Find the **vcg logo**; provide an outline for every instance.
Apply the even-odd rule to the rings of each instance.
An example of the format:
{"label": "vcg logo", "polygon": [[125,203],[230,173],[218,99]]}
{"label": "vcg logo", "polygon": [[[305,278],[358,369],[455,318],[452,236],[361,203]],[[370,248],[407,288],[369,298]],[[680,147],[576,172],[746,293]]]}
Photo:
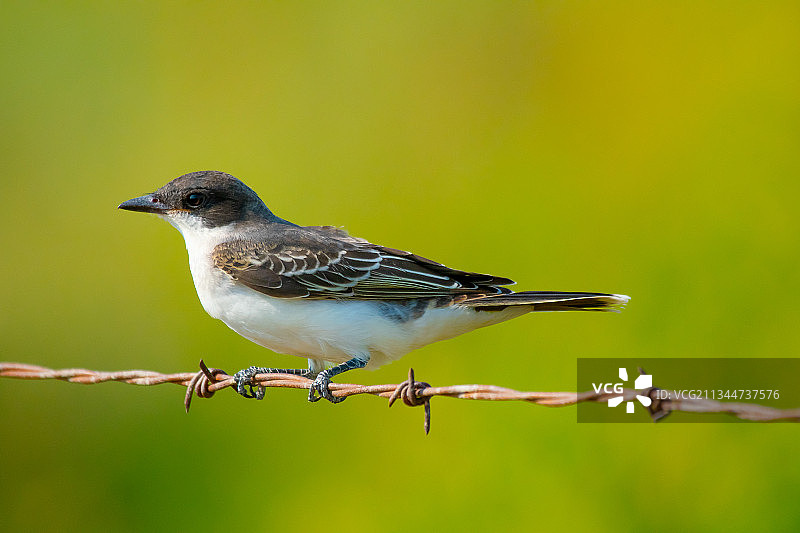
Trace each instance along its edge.
{"label": "vcg logo", "polygon": [[[619,368],[619,377],[622,382],[612,383],[591,383],[595,393],[603,392],[607,394],[612,394],[616,392],[617,396],[611,397],[608,401],[608,407],[615,407],[621,404],[624,399],[623,393],[624,387],[624,382],[628,382],[628,374],[626,368]],[[652,387],[652,375],[643,374],[638,376],[634,383],[634,389],[639,390],[644,390]],[[651,400],[649,397],[637,394],[636,398],[643,406],[647,407],[651,405]],[[626,413],[634,413],[634,402],[626,401]]]}

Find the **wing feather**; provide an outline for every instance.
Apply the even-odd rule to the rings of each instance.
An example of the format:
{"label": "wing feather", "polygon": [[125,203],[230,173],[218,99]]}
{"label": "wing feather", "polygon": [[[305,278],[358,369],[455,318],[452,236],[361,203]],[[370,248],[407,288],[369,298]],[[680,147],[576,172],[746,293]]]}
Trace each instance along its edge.
{"label": "wing feather", "polygon": [[410,299],[417,298],[444,298],[448,299],[496,294],[505,294],[512,291],[502,286],[514,283],[510,279],[452,269],[434,261],[405,251],[374,245],[367,241],[349,236],[341,229],[329,227],[303,227],[284,226],[254,237],[224,243],[215,247],[212,256],[215,266],[246,286],[275,297],[292,298]]}

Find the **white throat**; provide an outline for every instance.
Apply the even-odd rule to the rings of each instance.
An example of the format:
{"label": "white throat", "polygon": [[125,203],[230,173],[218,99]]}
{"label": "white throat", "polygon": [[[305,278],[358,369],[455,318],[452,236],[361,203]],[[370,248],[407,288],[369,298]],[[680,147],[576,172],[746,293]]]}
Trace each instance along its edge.
{"label": "white throat", "polygon": [[214,296],[218,293],[222,285],[232,284],[230,277],[213,265],[211,256],[214,249],[218,244],[236,239],[240,235],[233,224],[217,227],[206,227],[199,218],[188,213],[175,211],[161,216],[178,230],[184,238],[189,259],[190,269],[197,293],[204,308],[212,317],[220,318],[220,310]]}

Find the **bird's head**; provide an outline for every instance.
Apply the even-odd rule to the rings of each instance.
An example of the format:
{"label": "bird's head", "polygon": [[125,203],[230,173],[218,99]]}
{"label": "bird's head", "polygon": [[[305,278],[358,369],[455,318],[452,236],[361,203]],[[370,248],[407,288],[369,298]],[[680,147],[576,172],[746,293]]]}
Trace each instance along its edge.
{"label": "bird's head", "polygon": [[188,228],[216,228],[250,220],[279,221],[269,210],[254,191],[232,175],[218,171],[200,171],[183,175],[171,181],[152,193],[123,202],[118,207],[125,210],[153,213],[161,216],[183,231]]}

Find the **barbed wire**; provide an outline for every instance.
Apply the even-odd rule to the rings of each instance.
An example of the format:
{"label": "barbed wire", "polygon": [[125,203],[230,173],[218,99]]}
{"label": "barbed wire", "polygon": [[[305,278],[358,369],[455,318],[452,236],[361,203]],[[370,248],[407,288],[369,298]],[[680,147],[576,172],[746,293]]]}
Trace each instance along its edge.
{"label": "barbed wire", "polygon": [[[621,392],[527,392],[491,385],[460,385],[437,387],[415,380],[414,371],[410,368],[408,379],[400,384],[366,385],[339,383],[329,383],[333,396],[344,397],[366,394],[388,398],[390,407],[399,399],[409,406],[423,406],[425,411],[424,429],[427,435],[430,429],[430,399],[436,396],[475,400],[504,401],[522,401],[550,407],[563,407],[585,402],[606,403],[610,398],[622,396],[624,401],[632,401],[638,396],[646,396],[652,400],[647,408],[654,422],[674,411],[701,413],[726,413],[744,420],[764,422],[785,420],[800,421],[800,409],[783,409],[748,403],[724,402],[701,398],[689,399],[675,397],[672,392],[653,387],[643,390],[625,389]],[[37,380],[53,379],[82,384],[93,384],[113,381],[145,386],[171,383],[185,387],[184,406],[188,413],[194,394],[203,398],[211,398],[217,390],[236,386],[233,377],[220,369],[209,368],[200,360],[200,371],[168,374],[144,370],[131,370],[108,372],[78,368],[54,369],[22,363],[0,362],[0,377]],[[297,375],[273,373],[256,375],[253,380],[254,385],[270,388],[309,389],[313,380]]]}

